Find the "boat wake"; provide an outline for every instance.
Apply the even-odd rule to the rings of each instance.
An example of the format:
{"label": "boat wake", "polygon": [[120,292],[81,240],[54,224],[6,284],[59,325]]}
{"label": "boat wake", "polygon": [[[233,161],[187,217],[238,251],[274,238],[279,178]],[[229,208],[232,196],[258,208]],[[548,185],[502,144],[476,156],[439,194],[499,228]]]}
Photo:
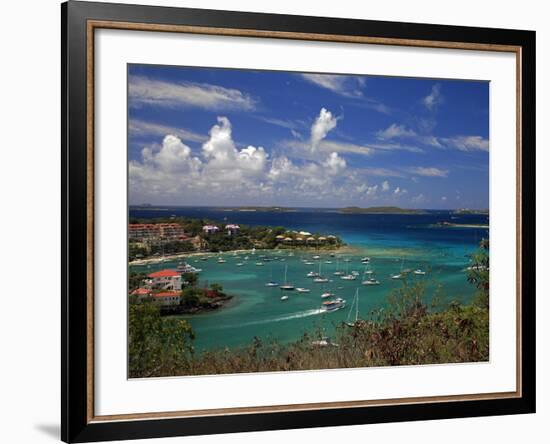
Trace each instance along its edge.
{"label": "boat wake", "polygon": [[212,330],[227,329],[236,328],[246,326],[260,325],[281,322],[296,319],[309,317],[319,315],[325,313],[320,309],[311,309],[303,311],[265,319],[245,322],[237,324],[231,325],[220,325],[208,328],[208,330]]}

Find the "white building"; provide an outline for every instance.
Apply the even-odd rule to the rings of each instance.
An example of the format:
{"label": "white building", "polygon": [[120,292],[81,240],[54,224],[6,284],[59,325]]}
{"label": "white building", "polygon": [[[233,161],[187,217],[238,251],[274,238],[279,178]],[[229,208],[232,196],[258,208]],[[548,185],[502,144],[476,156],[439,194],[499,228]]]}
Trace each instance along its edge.
{"label": "white building", "polygon": [[225,229],[228,235],[233,235],[238,234],[240,230],[240,226],[235,224],[227,224],[225,227]]}
{"label": "white building", "polygon": [[213,234],[218,232],[219,231],[219,227],[215,225],[204,225],[202,229],[205,234]]}
{"label": "white building", "polygon": [[148,286],[153,289],[169,290],[176,291],[181,291],[182,285],[182,281],[181,274],[174,270],[170,269],[166,269],[159,271],[155,272],[148,275],[148,277],[145,281]]}

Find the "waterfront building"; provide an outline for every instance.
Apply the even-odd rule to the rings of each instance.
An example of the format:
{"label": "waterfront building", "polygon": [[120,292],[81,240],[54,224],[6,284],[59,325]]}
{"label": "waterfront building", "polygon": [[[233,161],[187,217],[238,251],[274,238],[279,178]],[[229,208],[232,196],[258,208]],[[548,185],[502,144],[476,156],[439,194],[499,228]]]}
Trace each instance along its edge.
{"label": "waterfront building", "polygon": [[153,293],[152,296],[155,303],[164,306],[179,305],[181,297],[179,292],[175,291],[161,291],[163,292]]}
{"label": "waterfront building", "polygon": [[167,290],[180,291],[182,287],[182,279],[181,274],[176,271],[172,269],[165,269],[149,274],[145,282],[148,287],[152,289],[158,289]]}
{"label": "waterfront building", "polygon": [[180,240],[185,240],[188,238],[184,231],[183,227],[176,223],[159,223],[157,224],[129,224],[128,233],[129,241],[134,242],[140,242],[147,243]]}
{"label": "waterfront building", "polygon": [[141,287],[134,290],[129,294],[132,296],[136,296],[138,301],[142,302],[142,300],[151,296],[151,290],[152,289],[148,288]]}

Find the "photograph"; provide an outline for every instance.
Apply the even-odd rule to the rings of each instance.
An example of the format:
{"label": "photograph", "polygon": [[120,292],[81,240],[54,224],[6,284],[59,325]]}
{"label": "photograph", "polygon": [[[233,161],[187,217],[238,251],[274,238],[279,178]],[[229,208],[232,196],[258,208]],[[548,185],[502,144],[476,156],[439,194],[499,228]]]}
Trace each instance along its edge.
{"label": "photograph", "polygon": [[489,362],[489,194],[489,81],[462,79],[420,78],[341,73],[296,72],[142,64],[127,64],[128,247],[128,378],[137,378],[445,364]]}

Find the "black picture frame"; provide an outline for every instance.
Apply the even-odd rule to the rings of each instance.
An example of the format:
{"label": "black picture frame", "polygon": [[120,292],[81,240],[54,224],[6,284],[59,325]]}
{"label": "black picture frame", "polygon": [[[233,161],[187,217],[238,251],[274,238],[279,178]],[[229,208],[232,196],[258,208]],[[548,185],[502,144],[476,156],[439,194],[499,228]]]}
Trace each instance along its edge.
{"label": "black picture frame", "polygon": [[[299,428],[514,414],[535,413],[535,110],[535,32],[528,31],[312,17],[146,6],[70,1],[61,5],[62,102],[62,246],[62,330],[61,439],[66,442],[83,442]],[[90,417],[89,378],[88,343],[93,332],[90,328],[90,308],[87,301],[89,287],[89,193],[87,148],[90,136],[87,130],[88,109],[87,104],[87,24],[89,20],[210,27],[340,36],[368,36],[374,38],[473,43],[491,45],[512,45],[521,48],[521,123],[519,136],[521,141],[521,258],[521,329],[519,333],[521,340],[521,395],[512,398],[433,402],[295,411],[109,421],[96,421]]]}

